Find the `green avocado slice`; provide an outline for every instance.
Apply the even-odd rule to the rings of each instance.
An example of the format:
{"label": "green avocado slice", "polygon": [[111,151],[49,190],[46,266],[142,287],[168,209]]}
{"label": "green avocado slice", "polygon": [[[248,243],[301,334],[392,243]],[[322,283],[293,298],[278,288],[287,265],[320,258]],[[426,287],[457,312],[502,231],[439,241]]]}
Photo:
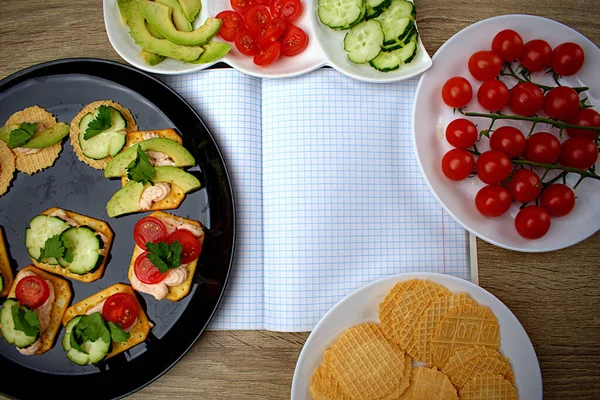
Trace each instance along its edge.
{"label": "green avocado slice", "polygon": [[[69,134],[70,127],[65,122],[59,122],[51,128],[39,132],[35,132],[28,142],[19,147],[34,149],[35,148],[44,148],[56,144]],[[11,132],[15,129],[19,128],[19,125],[13,124],[0,128],[0,140],[8,143]]]}
{"label": "green avocado slice", "polygon": [[187,18],[183,11],[181,6],[177,0],[156,0],[156,2],[172,8],[173,10],[172,15],[174,24],[177,29],[181,31],[187,32],[191,32],[193,29],[192,23]]}
{"label": "green avocado slice", "polygon": [[147,51],[143,48],[140,53],[140,55],[145,62],[150,66],[153,66],[158,64],[163,61],[166,57],[157,54],[151,53]]}
{"label": "green avocado slice", "polygon": [[179,0],[179,4],[181,5],[182,10],[186,17],[189,21],[193,21],[198,13],[199,13],[202,7],[201,0]]}
{"label": "green avocado slice", "polygon": [[227,54],[231,50],[231,46],[227,43],[221,42],[214,42],[212,41],[207,43],[202,46],[205,50],[202,54],[198,60],[193,61],[194,64],[210,63],[215,61],[221,58]]}
{"label": "green avocado slice", "polygon": [[10,134],[13,130],[17,129],[21,126],[18,124],[10,124],[12,125],[7,125],[0,128],[0,140],[4,141],[4,142],[8,143],[9,138]]}

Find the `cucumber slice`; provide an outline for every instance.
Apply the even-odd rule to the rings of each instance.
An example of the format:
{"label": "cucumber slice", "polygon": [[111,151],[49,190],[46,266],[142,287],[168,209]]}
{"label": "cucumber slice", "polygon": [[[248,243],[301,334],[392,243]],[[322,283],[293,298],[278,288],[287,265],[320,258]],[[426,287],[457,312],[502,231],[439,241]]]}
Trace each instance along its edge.
{"label": "cucumber slice", "polygon": [[392,71],[398,69],[402,63],[399,58],[392,52],[388,52],[382,51],[379,55],[372,60],[368,61],[370,65],[377,70],[383,72],[387,72]]}
{"label": "cucumber slice", "polygon": [[76,324],[78,323],[81,318],[81,316],[77,316],[70,320],[65,327],[65,332],[62,341],[62,346],[65,351],[68,351],[72,349],[70,341],[71,339],[71,333]]}
{"label": "cucumber slice", "polygon": [[415,56],[417,51],[417,47],[416,42],[411,40],[404,48],[397,50],[396,49],[393,53],[405,64],[407,64],[411,62]]}
{"label": "cucumber slice", "polygon": [[362,21],[366,12],[366,3],[362,0],[318,0],[318,15],[321,22],[329,27],[333,29],[348,29],[356,25]]}
{"label": "cucumber slice", "polygon": [[82,353],[75,349],[71,348],[67,353],[67,358],[73,362],[79,365],[86,365],[90,363],[90,359],[89,354],[86,354]]}
{"label": "cucumber slice", "polygon": [[103,246],[102,240],[96,235],[94,230],[86,226],[79,227],[72,227],[64,231],[60,237],[64,245],[73,255],[73,260],[69,263],[63,258],[58,258],[58,262],[62,267],[66,268],[71,272],[77,274],[82,274],[90,272],[96,268],[102,262],[102,257],[98,252]]}
{"label": "cucumber slice", "polygon": [[403,37],[408,33],[409,23],[411,20],[411,13],[413,8],[412,3],[402,0],[392,0],[390,6],[380,15],[375,19],[380,22],[385,36],[385,44],[394,44],[395,39]]}
{"label": "cucumber slice", "polygon": [[112,107],[108,107],[111,115],[111,124],[110,128],[87,140],[83,139],[90,122],[95,119],[99,112],[99,107],[94,112],[94,114],[88,113],[81,118],[79,125],[80,134],[79,135],[79,143],[83,153],[87,157],[94,159],[101,159],[110,156],[116,155],[124,146],[126,139],[124,130],[126,126],[126,121],[120,112]]}
{"label": "cucumber slice", "polygon": [[12,315],[12,307],[20,307],[16,300],[12,299],[7,299],[3,304],[2,308],[0,311],[0,332],[8,344],[13,344],[20,348],[24,348],[29,346],[35,342],[38,339],[39,335],[33,336],[27,336],[24,332],[14,329],[14,321]]}
{"label": "cucumber slice", "polygon": [[351,29],[351,31],[345,35],[344,42],[344,48],[348,53],[348,59],[354,63],[365,63],[375,58],[380,52],[384,36],[381,28],[381,24],[376,20],[368,20]]}
{"label": "cucumber slice", "polygon": [[[40,250],[44,247],[46,240],[53,236],[61,233],[71,226],[59,218],[41,215],[33,218],[30,222],[30,227],[26,229],[25,238],[25,244],[31,257],[37,260],[41,254]],[[53,259],[44,259],[43,262],[54,265],[58,263],[56,259],[52,258]]]}
{"label": "cucumber slice", "polygon": [[83,343],[81,347],[89,353],[87,354],[83,353],[73,348],[70,348],[67,353],[67,358],[73,362],[79,365],[83,365],[92,364],[96,363],[104,359],[109,352],[111,343],[104,342],[100,337],[99,339],[93,342],[87,341]]}

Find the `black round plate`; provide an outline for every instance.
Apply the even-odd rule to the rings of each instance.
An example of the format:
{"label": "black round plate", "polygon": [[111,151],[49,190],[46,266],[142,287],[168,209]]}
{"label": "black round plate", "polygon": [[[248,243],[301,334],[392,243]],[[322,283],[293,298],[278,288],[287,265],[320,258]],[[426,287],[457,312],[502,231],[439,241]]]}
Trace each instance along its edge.
{"label": "black round plate", "polygon": [[[154,324],[147,341],[96,366],[81,367],[69,362],[61,345],[62,329],[53,348],[43,355],[21,356],[15,348],[0,340],[0,392],[9,397],[22,398],[36,398],[40,391],[67,393],[75,388],[84,398],[118,398],[138,390],[156,379],[176,363],[192,346],[207,326],[215,312],[223,294],[232,264],[235,235],[235,221],[232,189],[224,161],[214,139],[198,115],[178,94],[153,77],[118,63],[92,59],[66,59],[34,66],[0,81],[0,124],[4,123],[12,113],[32,105],[41,106],[67,124],[87,103],[110,98],[132,111],[140,130],[174,128],[182,135],[185,146],[195,157],[199,165],[189,170],[201,180],[202,189],[188,195],[179,208],[167,212],[200,221],[207,229],[204,247],[190,294],[176,303],[167,300],[157,301],[147,294],[138,296],[150,319]],[[31,263],[24,242],[24,234],[31,218],[50,207],[60,207],[108,222],[116,235],[103,278],[88,284],[70,279],[73,296],[73,304],[117,282],[129,283],[127,272],[134,245],[133,226],[144,214],[140,213],[108,219],[105,206],[112,195],[121,187],[120,180],[106,180],[101,172],[79,161],[68,139],[53,166],[32,176],[18,172],[7,194],[0,196],[0,223],[3,227],[14,271]]]}

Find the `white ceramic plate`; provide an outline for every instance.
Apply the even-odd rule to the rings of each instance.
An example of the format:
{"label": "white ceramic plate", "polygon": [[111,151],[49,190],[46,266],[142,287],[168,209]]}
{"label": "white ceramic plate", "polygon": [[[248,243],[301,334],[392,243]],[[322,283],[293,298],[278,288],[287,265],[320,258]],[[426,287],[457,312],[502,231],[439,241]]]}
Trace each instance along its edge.
{"label": "white ceramic plate", "polygon": [[[223,62],[249,75],[266,78],[287,78],[302,75],[323,66],[330,66],[349,77],[366,82],[392,82],[410,78],[419,75],[431,67],[432,62],[420,39],[415,59],[405,67],[395,71],[384,73],[376,71],[368,65],[357,65],[349,61],[343,48],[343,38],[346,31],[335,31],[322,24],[318,18],[316,0],[303,0],[303,12],[294,24],[302,28],[309,36],[309,45],[303,53],[293,57],[282,56],[278,61],[266,67],[261,67],[254,64],[252,58],[241,54],[232,43],[232,51],[217,62]],[[171,75],[188,73],[205,69],[214,64],[190,64],[168,58],[156,66],[148,66],[139,55],[141,49],[129,35],[128,27],[122,21],[116,0],[103,0],[104,18],[106,30],[111,44],[115,50],[125,61],[142,70],[153,73]],[[202,10],[194,25],[195,30],[210,16],[215,17],[220,11],[231,10],[229,0],[204,0]]]}
{"label": "white ceramic plate", "polygon": [[[484,185],[477,177],[458,182],[451,181],[444,176],[440,166],[442,157],[451,147],[445,140],[444,133],[447,126],[453,119],[461,117],[444,104],[441,98],[441,89],[446,80],[457,75],[465,77],[473,86],[474,98],[468,106],[468,111],[486,112],[476,102],[476,91],[480,84],[469,75],[467,64],[469,57],[476,51],[490,49],[492,40],[496,33],[504,29],[512,29],[519,32],[525,42],[537,38],[545,39],[553,48],[561,43],[570,41],[578,43],[585,51],[585,63],[578,74],[562,81],[571,86],[587,86],[591,89],[586,93],[598,111],[600,104],[600,76],[597,72],[600,65],[600,49],[578,32],[558,22],[540,17],[524,15],[506,15],[485,20],[472,25],[457,33],[442,46],[433,57],[434,66],[422,76],[418,86],[413,108],[413,135],[416,155],[423,174],[427,183],[438,200],[453,218],[469,231],[485,241],[504,248],[525,252],[542,252],[560,249],[582,241],[600,229],[600,181],[587,179],[576,190],[577,201],[574,211],[564,218],[553,218],[550,231],[539,240],[526,240],[519,235],[514,226],[514,218],[519,210],[520,204],[515,203],[507,213],[497,218],[486,218],[476,210],[474,200],[476,193]],[[498,121],[494,127],[512,125],[522,130],[526,135],[529,131],[530,123],[513,123]],[[542,73],[532,74],[532,81],[554,85],[551,77]],[[490,120],[481,118],[467,118],[476,123],[481,131],[489,126]],[[558,129],[539,123],[535,131],[548,131],[558,135]],[[490,149],[484,137],[477,146],[480,151]],[[571,187],[577,181],[578,175],[570,174],[567,182]],[[502,79],[511,87],[517,81],[511,79]]]}
{"label": "white ceramic plate", "polygon": [[515,377],[518,394],[520,399],[535,400],[542,399],[543,395],[541,374],[538,361],[532,345],[523,327],[511,311],[499,300],[490,293],[468,281],[444,274],[426,273],[409,273],[389,277],[376,281],[359,289],[345,297],[328,312],[315,327],[305,344],[299,357],[295,370],[292,385],[291,400],[310,400],[309,381],[314,371],[323,361],[324,352],[348,328],[366,322],[378,322],[378,305],[396,283],[416,278],[429,280],[445,286],[453,293],[466,293],[479,304],[488,307],[499,320],[501,340],[500,352],[505,356],[510,358]]}

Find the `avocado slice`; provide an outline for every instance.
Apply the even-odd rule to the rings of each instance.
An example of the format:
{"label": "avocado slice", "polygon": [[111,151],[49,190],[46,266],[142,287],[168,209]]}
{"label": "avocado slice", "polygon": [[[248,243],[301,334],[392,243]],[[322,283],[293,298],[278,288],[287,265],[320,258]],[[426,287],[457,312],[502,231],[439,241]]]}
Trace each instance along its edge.
{"label": "avocado slice", "polygon": [[187,32],[191,32],[193,29],[192,23],[189,21],[194,21],[187,19],[179,3],[177,0],[156,0],[156,2],[172,8],[173,10],[172,16],[174,24],[177,29],[181,31]]}
{"label": "avocado slice", "polygon": [[[106,208],[109,217],[113,217],[124,214],[141,211],[139,202],[143,192],[146,187],[150,186],[150,182],[145,185],[141,183],[133,181],[129,181],[126,185],[115,193],[109,201]],[[177,185],[186,193],[200,188],[200,181],[192,175],[178,168],[169,166],[160,166],[155,168],[155,175],[152,180],[154,183],[165,182]]]}
{"label": "avocado slice", "polygon": [[192,23],[196,16],[201,11],[202,5],[201,0],[179,0],[179,4],[181,5],[182,10],[186,17]]}
{"label": "avocado slice", "polygon": [[194,64],[198,64],[207,63],[213,62],[223,57],[230,51],[231,47],[228,43],[220,42],[215,42],[211,41],[203,45],[204,51],[198,60],[193,61]]}
{"label": "avocado slice", "polygon": [[8,143],[9,138],[10,134],[13,130],[17,129],[21,126],[18,124],[10,124],[12,125],[7,125],[0,128],[0,140],[4,141],[4,142]]}
{"label": "avocado slice", "polygon": [[[39,132],[35,132],[28,142],[21,146],[24,148],[44,148],[56,144],[69,134],[70,127],[65,122],[59,122],[51,128]],[[8,125],[0,128],[0,140],[8,143],[10,133],[15,129],[19,128],[19,125],[14,124],[12,125]]]}
{"label": "avocado slice", "polygon": [[147,0],[140,0],[138,4],[140,13],[148,22],[155,29],[162,35],[169,40],[175,43],[188,46],[193,45],[202,45],[209,41],[214,35],[218,33],[222,23],[221,19],[211,18],[207,18],[203,26],[191,32],[182,32],[177,30],[173,23],[172,18],[173,9],[161,4]]}
{"label": "avocado slice", "polygon": [[157,54],[151,53],[147,51],[143,48],[140,53],[140,55],[145,62],[150,66],[153,66],[158,64],[163,61],[166,57]]}
{"label": "avocado slice", "polygon": [[104,171],[104,176],[107,178],[121,177],[127,174],[127,167],[131,161],[135,159],[138,145],[143,151],[150,150],[164,153],[173,159],[177,167],[193,166],[196,162],[191,153],[183,146],[172,140],[164,138],[153,138],[141,142],[120,153],[111,160],[107,165]]}
{"label": "avocado slice", "polygon": [[149,33],[154,37],[158,39],[164,39],[164,36],[163,36],[157,31],[147,22],[145,22],[145,26]]}
{"label": "avocado slice", "polygon": [[[204,49],[199,46],[181,46],[164,39],[158,39],[152,36],[145,27],[145,21],[140,12],[137,0],[117,0],[120,11],[124,18],[127,22],[130,29],[130,34],[136,43],[149,52],[184,61],[193,61],[199,58]],[[159,5],[162,7],[169,9],[165,6]]]}

